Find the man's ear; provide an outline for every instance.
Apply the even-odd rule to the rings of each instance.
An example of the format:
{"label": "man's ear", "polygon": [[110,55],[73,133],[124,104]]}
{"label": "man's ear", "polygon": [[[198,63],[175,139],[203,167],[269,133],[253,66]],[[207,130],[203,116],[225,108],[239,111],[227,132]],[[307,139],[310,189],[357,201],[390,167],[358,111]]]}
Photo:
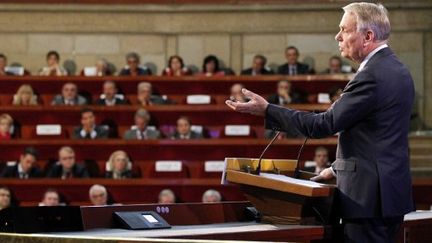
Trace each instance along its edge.
{"label": "man's ear", "polygon": [[375,40],[374,36],[374,32],[370,30],[367,30],[365,36],[365,41],[368,42],[373,42],[374,38]]}

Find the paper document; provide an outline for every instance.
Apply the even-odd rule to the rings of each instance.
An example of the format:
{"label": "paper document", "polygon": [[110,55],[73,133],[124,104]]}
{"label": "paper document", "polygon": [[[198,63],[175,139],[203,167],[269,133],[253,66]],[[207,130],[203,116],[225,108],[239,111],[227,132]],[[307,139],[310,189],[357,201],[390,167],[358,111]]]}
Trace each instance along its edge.
{"label": "paper document", "polygon": [[306,186],[314,188],[320,188],[327,185],[324,184],[315,182],[307,180],[299,179],[297,179],[283,175],[277,174],[264,173],[260,173],[260,176],[271,179],[285,182],[298,185]]}

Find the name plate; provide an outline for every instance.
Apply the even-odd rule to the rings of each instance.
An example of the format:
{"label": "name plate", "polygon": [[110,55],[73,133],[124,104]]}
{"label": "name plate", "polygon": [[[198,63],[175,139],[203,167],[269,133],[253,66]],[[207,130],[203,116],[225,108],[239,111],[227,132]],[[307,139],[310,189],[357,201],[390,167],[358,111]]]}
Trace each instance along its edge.
{"label": "name plate", "polygon": [[197,125],[192,125],[191,128],[191,130],[197,133],[200,133],[200,135],[203,131],[203,126]]}
{"label": "name plate", "polygon": [[24,75],[24,71],[25,71],[23,67],[11,66],[6,66],[5,69],[6,72],[10,72],[11,73],[18,76],[22,76]]}
{"label": "name plate", "polygon": [[95,67],[85,67],[84,70],[84,75],[87,76],[97,76],[97,68]]}
{"label": "name plate", "polygon": [[155,166],[155,171],[158,172],[180,172],[182,169],[182,162],[180,161],[156,161]]}
{"label": "name plate", "polygon": [[187,104],[210,104],[211,102],[211,97],[208,95],[188,95],[187,98]]}
{"label": "name plate", "polygon": [[324,103],[326,104],[331,103],[330,97],[329,94],[325,93],[319,93],[318,96],[318,103]]}
{"label": "name plate", "polygon": [[307,167],[315,167],[316,166],[316,162],[314,161],[305,161],[304,166]]}
{"label": "name plate", "polygon": [[225,135],[230,136],[245,136],[250,135],[250,126],[248,125],[226,125],[225,128]]}
{"label": "name plate", "polygon": [[60,135],[61,133],[61,125],[57,124],[45,124],[43,125],[37,125],[36,128],[36,134],[39,135]]}
{"label": "name plate", "polygon": [[224,161],[205,161],[205,172],[223,172],[224,168]]}

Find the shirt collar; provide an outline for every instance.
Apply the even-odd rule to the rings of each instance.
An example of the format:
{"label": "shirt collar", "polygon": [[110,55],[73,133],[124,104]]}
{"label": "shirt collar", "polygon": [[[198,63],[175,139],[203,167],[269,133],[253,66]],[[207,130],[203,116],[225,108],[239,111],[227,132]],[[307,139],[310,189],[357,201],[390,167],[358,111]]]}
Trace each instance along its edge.
{"label": "shirt collar", "polygon": [[386,44],[384,44],[376,48],[366,56],[366,57],[361,63],[359,67],[357,72],[360,72],[365,66],[372,56],[376,54],[376,53],[382,49],[383,49],[387,47],[389,46]]}

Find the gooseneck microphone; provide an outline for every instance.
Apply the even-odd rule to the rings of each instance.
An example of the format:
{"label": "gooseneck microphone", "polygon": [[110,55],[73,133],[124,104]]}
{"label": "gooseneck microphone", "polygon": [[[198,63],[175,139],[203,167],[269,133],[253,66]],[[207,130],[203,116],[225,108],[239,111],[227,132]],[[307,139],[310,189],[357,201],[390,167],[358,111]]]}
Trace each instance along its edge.
{"label": "gooseneck microphone", "polygon": [[280,135],[281,131],[277,131],[275,135],[265,148],[262,152],[259,158],[257,169],[251,174],[260,175],[261,169],[261,162],[263,158],[263,157],[268,149],[274,142],[278,137]]}
{"label": "gooseneck microphone", "polygon": [[297,157],[296,166],[294,172],[294,178],[298,179],[300,175],[299,164],[301,163],[299,163],[303,149],[308,139],[308,138],[307,136],[304,140],[303,144],[302,145],[299,150]]}

